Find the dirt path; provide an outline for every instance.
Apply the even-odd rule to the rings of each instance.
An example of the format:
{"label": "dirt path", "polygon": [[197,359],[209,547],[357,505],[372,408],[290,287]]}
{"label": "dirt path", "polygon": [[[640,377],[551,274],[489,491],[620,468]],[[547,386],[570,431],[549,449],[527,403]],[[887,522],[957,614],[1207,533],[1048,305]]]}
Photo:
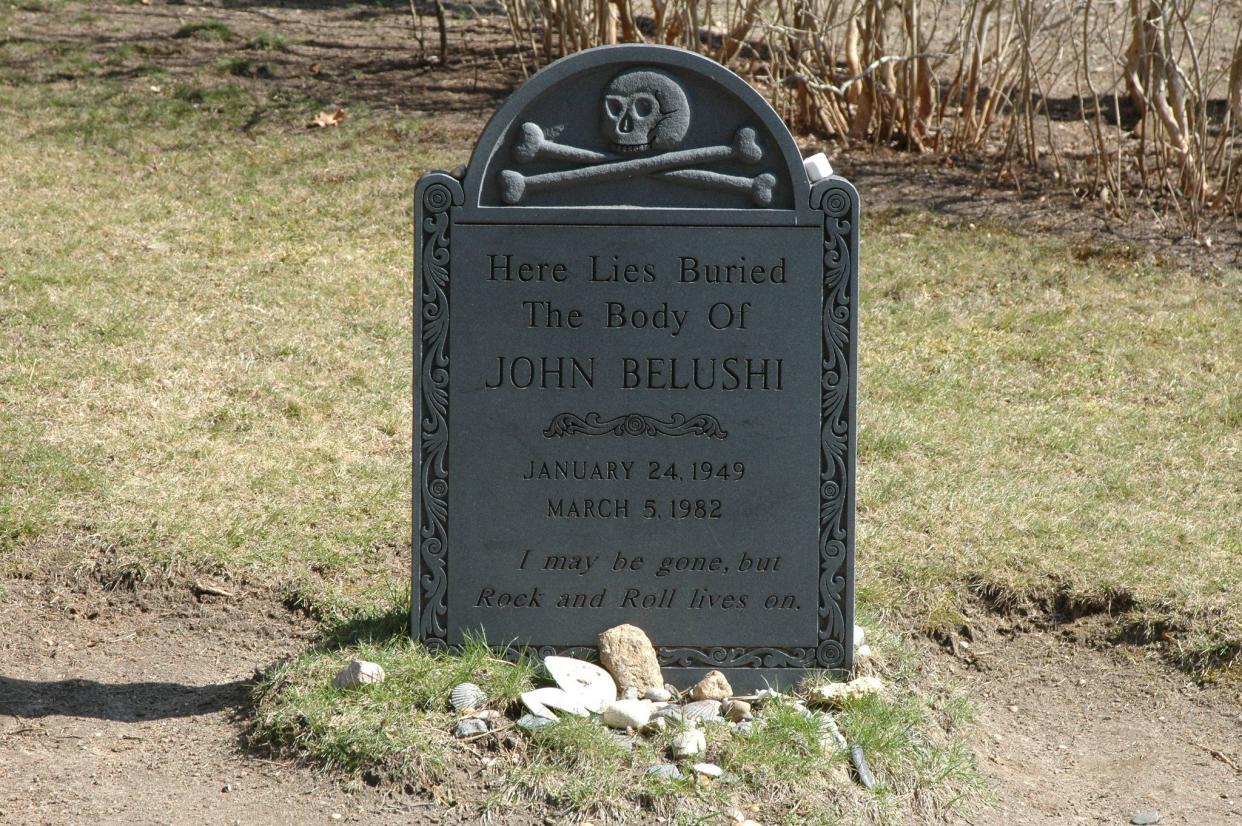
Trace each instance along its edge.
{"label": "dirt path", "polygon": [[309,629],[278,605],[255,599],[199,602],[183,592],[132,595],[80,594],[9,580],[0,609],[0,824],[231,824],[398,823],[441,822],[428,816],[426,804],[410,796],[389,797],[366,788],[354,793],[304,767],[268,760],[243,748],[245,685],[257,669],[308,645]]}
{"label": "dirt path", "polygon": [[[246,682],[259,669],[310,644],[313,629],[268,598],[196,599],[184,591],[110,595],[9,580],[0,616],[0,824],[164,824],[463,823],[474,819],[470,789],[456,810],[434,806],[418,795],[348,789],[304,766],[266,759],[243,745]],[[975,826],[1026,824],[1124,824],[1137,811],[1157,810],[1164,824],[1242,824],[1242,710],[1235,687],[1199,687],[1136,648],[1097,648],[1056,633],[1032,632],[1009,637],[996,632],[975,641],[963,659],[938,656],[934,667],[951,671],[982,711],[977,758],[996,789],[997,806],[970,821]]]}
{"label": "dirt path", "polygon": [[998,807],[974,822],[978,824],[1126,824],[1137,811],[1159,811],[1162,824],[1242,824],[1242,713],[1237,686],[1202,687],[1154,659],[1149,650],[1127,647],[1097,647],[1076,638],[1084,628],[1066,627],[1059,633],[1037,632],[977,640],[970,650],[971,666],[959,662],[951,666],[970,697],[981,706],[981,735],[975,751],[982,771],[994,782]]}

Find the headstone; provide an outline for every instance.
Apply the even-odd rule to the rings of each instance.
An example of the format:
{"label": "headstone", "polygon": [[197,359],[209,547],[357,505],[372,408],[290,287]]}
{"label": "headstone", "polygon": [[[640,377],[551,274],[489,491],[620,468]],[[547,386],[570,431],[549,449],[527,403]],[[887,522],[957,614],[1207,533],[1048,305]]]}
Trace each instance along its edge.
{"label": "headstone", "polygon": [[585,655],[603,630],[629,622],[649,634],[667,678],[684,687],[719,669],[738,692],[795,681],[808,669],[847,670],[852,658],[858,212],[856,190],[840,176],[810,180],[792,136],[766,101],[736,75],[702,56],[663,46],[614,46],[581,52],[547,67],[512,95],[484,128],[462,180],[438,171],[421,177],[415,193],[416,300],[413,633],[434,649],[453,646],[480,629],[493,646],[530,646],[538,655]]}

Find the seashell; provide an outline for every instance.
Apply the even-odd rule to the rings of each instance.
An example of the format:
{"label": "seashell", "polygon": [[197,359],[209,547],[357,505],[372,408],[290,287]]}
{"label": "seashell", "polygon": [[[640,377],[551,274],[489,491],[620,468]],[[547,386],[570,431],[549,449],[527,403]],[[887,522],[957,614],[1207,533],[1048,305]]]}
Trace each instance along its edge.
{"label": "seashell", "polygon": [[583,704],[582,699],[556,687],[545,687],[526,692],[520,695],[522,701],[533,714],[544,717],[555,719],[553,709],[584,717],[590,713]]}
{"label": "seashell", "polygon": [[722,719],[720,712],[721,704],[719,700],[702,700],[686,704],[683,708],[683,712],[686,719],[698,722],[714,722]]}
{"label": "seashell", "polygon": [[451,690],[450,701],[454,709],[461,711],[480,708],[487,702],[488,696],[480,687],[475,684],[467,682],[459,684]]}
{"label": "seashell", "polygon": [[561,690],[581,701],[581,705],[589,712],[598,712],[618,699],[616,683],[610,674],[602,668],[594,664],[568,657],[550,656],[543,659],[543,665]]}

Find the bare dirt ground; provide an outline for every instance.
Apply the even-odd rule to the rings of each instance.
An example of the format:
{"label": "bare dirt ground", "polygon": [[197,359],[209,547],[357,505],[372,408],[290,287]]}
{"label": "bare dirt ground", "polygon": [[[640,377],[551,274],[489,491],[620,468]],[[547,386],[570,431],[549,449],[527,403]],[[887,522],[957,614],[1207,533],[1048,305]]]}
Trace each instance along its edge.
{"label": "bare dirt ground", "polygon": [[1087,619],[1049,631],[1017,631],[1003,626],[986,634],[977,633],[968,654],[959,650],[960,660],[945,655],[938,665],[952,671],[982,711],[975,750],[982,772],[992,780],[997,798],[995,809],[973,822],[979,824],[1125,824],[1137,811],[1159,811],[1163,824],[1242,824],[1242,698],[1236,686],[1203,686],[1164,665],[1150,648],[1094,644],[1100,623]]}
{"label": "bare dirt ground", "polygon": [[403,794],[393,797],[365,788],[350,792],[332,778],[251,750],[244,743],[247,684],[257,670],[310,644],[311,628],[269,597],[195,598],[186,590],[110,594],[93,587],[84,590],[9,580],[0,625],[0,824],[178,824],[441,823],[444,816],[431,816],[425,800]]}
{"label": "bare dirt ground", "polygon": [[[9,580],[0,630],[0,824],[149,824],[474,823],[478,788],[464,775],[457,806],[440,805],[431,790],[378,790],[352,785],[245,745],[247,683],[258,669],[309,646],[315,634],[306,621],[282,608],[271,594],[251,593],[234,598],[194,597],[187,588],[122,592]],[[1090,620],[1052,630],[1015,630],[1002,626],[976,633],[969,649],[931,655],[932,669],[951,672],[982,711],[975,754],[996,795],[996,806],[964,821],[976,826],[1011,824],[1125,824],[1136,811],[1159,811],[1165,824],[1242,824],[1242,703],[1237,686],[1202,686],[1166,666],[1148,648],[1097,646]]]}

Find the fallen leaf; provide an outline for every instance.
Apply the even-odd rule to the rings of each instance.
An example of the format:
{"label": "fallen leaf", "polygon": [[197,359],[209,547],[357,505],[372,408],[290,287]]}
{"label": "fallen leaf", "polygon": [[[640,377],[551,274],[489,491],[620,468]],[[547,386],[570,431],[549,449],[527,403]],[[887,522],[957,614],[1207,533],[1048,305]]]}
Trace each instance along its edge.
{"label": "fallen leaf", "polygon": [[321,128],[340,125],[346,119],[346,113],[343,109],[339,109],[333,110],[325,110],[320,112],[309,125]]}
{"label": "fallen leaf", "polygon": [[312,74],[318,74],[321,68],[319,63],[312,63],[308,68],[308,72]]}

